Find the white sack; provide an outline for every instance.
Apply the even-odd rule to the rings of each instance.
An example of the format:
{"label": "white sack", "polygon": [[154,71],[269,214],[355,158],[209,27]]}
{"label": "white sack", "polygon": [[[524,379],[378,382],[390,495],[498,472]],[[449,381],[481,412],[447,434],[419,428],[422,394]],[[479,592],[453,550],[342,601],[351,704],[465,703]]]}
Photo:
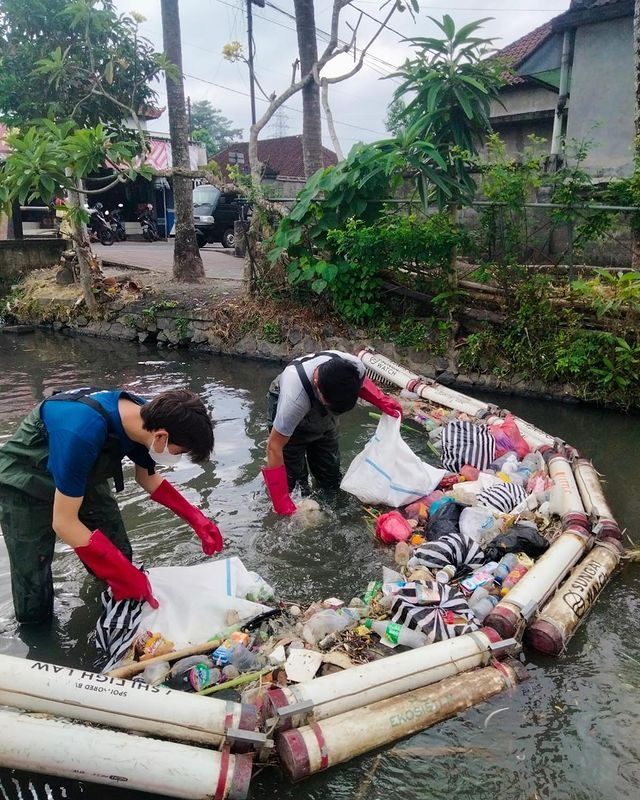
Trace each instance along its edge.
{"label": "white sack", "polygon": [[375,504],[383,504],[393,507],[404,506],[428,494],[436,488],[446,473],[444,469],[437,469],[422,461],[401,438],[400,431],[401,419],[383,413],[374,435],[361,453],[354,458],[340,485],[343,490],[356,496],[364,503]]}
{"label": "white sack", "polygon": [[144,604],[137,631],[158,631],[175,643],[177,649],[206,641],[227,627],[226,612],[234,608],[243,622],[269,610],[267,606],[244,599],[247,594],[257,593],[259,577],[247,570],[239,558],[233,557],[225,560],[211,560],[199,565],[150,568],[148,574],[154,595],[160,604],[158,609],[152,609],[148,603]]}

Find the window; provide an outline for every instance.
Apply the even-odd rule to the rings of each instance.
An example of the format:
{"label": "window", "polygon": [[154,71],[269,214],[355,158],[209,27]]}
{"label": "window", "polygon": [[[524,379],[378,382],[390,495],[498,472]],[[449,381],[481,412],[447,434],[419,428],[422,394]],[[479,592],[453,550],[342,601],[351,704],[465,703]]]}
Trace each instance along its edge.
{"label": "window", "polygon": [[228,160],[230,164],[244,165],[245,161],[244,153],[236,151],[230,151],[229,153]]}

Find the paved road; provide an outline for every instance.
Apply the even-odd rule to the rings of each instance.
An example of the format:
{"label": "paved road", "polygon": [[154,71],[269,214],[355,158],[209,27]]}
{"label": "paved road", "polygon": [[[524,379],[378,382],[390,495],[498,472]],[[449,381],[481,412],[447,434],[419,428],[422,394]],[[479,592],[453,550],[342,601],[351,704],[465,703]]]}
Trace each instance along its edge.
{"label": "paved road", "polygon": [[[164,242],[126,242],[115,243],[107,247],[97,243],[92,245],[95,251],[103,261],[104,265],[126,266],[151,272],[159,272],[168,277],[172,274],[174,241]],[[206,277],[225,285],[228,281],[229,288],[241,286],[243,278],[243,259],[237,258],[219,247],[208,245],[200,251],[202,256]]]}

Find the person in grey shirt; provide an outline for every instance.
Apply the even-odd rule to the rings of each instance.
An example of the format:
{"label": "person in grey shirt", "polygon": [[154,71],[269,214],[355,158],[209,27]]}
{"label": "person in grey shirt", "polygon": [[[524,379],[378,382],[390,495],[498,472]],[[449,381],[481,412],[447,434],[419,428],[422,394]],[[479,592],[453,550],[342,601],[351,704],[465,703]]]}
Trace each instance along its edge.
{"label": "person in grey shirt", "polygon": [[267,444],[267,466],[261,470],[275,510],[279,514],[291,515],[297,509],[289,494],[299,483],[304,494],[309,492],[309,472],[319,488],[334,490],[338,488],[341,480],[338,434],[338,416],[354,407],[359,397],[373,404],[385,413],[395,416],[403,415],[398,401],[382,392],[365,375],[365,367],[357,357],[340,351],[324,351],[295,359],[271,384],[268,395],[268,417],[270,432]]}

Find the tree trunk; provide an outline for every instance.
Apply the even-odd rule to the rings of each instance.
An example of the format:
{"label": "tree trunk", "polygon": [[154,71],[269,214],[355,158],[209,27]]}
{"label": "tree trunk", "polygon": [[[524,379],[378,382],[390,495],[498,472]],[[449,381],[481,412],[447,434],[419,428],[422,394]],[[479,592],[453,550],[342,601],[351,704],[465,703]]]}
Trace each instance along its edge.
{"label": "tree trunk", "polygon": [[[96,310],[99,305],[93,292],[94,284],[94,277],[100,277],[102,273],[92,252],[86,226],[77,220],[77,215],[72,213],[70,217],[70,226],[74,249],[78,260],[79,281],[87,309],[92,312]],[[80,207],[80,196],[78,192],[69,189],[68,196],[68,203],[70,207],[76,209]],[[68,178],[73,176],[72,170],[68,167],[65,172]]]}
{"label": "tree trunk", "polygon": [[[305,177],[309,177],[323,166],[320,94],[320,88],[317,81],[311,80],[302,88],[303,110],[303,133],[302,137]],[[301,75],[304,76],[310,73],[318,60],[315,19],[313,0],[294,0],[297,33]]]}
{"label": "tree trunk", "polygon": [[[635,141],[634,145],[635,165],[635,172],[640,171],[640,0],[635,0],[634,15],[634,47],[635,69]],[[640,269],[640,221],[637,214],[632,219],[632,267],[637,270]]]}
{"label": "tree trunk", "polygon": [[[190,166],[188,136],[188,124],[185,104],[184,85],[182,73],[182,63],[179,6],[178,0],[161,0],[161,6],[164,50],[169,62],[176,66],[180,73],[180,77],[176,81],[166,74],[166,84],[173,166],[189,170]],[[173,180],[174,203],[176,211],[173,275],[175,280],[195,282],[205,274],[197,242],[193,216],[193,188],[191,179],[174,175]]]}

